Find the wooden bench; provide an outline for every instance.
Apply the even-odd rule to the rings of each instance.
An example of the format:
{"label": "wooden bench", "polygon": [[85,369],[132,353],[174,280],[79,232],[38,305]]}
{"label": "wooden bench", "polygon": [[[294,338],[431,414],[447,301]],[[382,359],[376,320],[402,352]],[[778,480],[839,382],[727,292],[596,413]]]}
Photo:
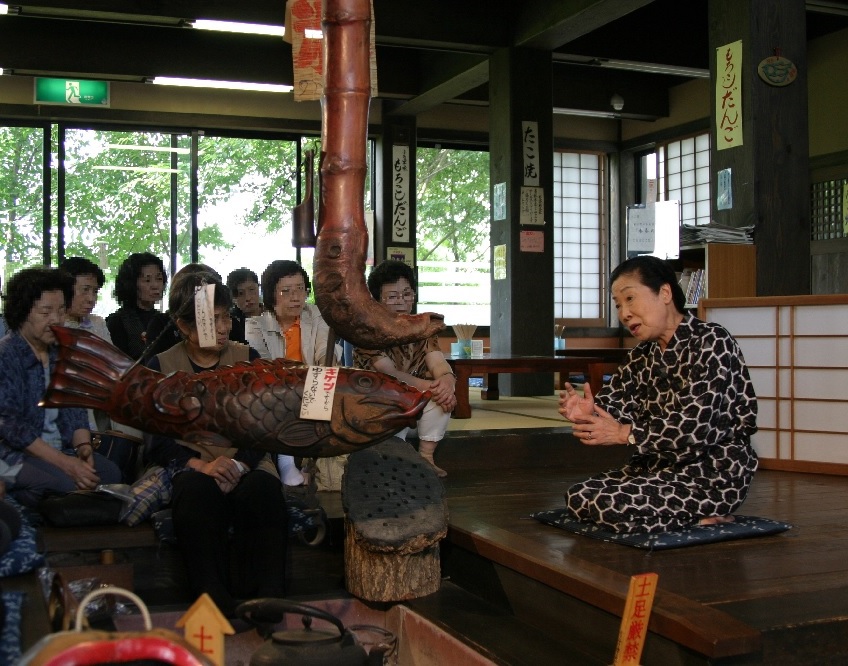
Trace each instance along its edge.
{"label": "wooden bench", "polygon": [[541,356],[504,355],[485,354],[479,358],[463,358],[452,356],[445,357],[457,376],[456,389],[457,405],[453,413],[453,418],[471,418],[468,383],[471,376],[477,374],[487,374],[486,388],[481,391],[481,397],[486,400],[497,400],[499,396],[498,374],[556,372],[562,377],[567,377],[569,373],[580,373],[588,377],[593,386],[601,386],[603,373],[609,369],[611,363],[617,363],[626,356],[628,350],[594,348],[590,349],[563,350],[563,355]]}

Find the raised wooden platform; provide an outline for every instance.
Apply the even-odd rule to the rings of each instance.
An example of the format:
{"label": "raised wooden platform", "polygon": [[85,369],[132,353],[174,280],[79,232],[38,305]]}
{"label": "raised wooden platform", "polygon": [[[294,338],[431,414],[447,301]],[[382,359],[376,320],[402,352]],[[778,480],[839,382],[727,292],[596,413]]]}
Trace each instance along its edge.
{"label": "raised wooden platform", "polygon": [[650,552],[573,535],[528,518],[531,512],[564,506],[563,494],[568,485],[589,473],[616,464],[626,453],[621,447],[581,447],[564,429],[557,431],[521,431],[521,435],[487,432],[451,437],[440,446],[438,463],[450,472],[446,480],[451,525],[442,560],[449,581],[511,613],[519,622],[545,630],[552,639],[566,636],[584,652],[578,663],[610,664],[630,575],[655,571],[660,577],[643,664],[805,664],[848,663],[848,559],[844,555],[848,546],[848,478],[772,471],[759,471],[742,512],[792,522],[793,529],[781,535],[666,551]]}

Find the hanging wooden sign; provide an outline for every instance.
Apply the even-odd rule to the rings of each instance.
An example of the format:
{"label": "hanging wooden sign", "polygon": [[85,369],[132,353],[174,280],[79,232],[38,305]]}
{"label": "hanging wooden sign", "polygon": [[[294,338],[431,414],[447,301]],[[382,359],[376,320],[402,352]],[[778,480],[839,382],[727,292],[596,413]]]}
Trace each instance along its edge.
{"label": "hanging wooden sign", "polygon": [[780,87],[790,85],[797,77],[797,68],[793,62],[779,55],[775,55],[764,59],[759,63],[757,71],[761,79],[771,86]]}

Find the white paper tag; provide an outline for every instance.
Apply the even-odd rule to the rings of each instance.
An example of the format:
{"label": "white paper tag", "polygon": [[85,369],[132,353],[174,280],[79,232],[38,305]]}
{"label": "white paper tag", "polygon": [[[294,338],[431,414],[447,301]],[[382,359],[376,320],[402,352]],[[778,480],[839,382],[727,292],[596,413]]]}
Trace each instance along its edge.
{"label": "white paper tag", "polygon": [[330,421],[332,417],[333,402],[338,376],[338,368],[334,367],[314,366],[309,366],[306,377],[300,413],[300,418],[304,419]]}
{"label": "white paper tag", "polygon": [[195,295],[195,312],[196,326],[198,334],[200,347],[214,347],[216,344],[216,338],[214,318],[214,304],[215,284],[211,283],[197,287]]}

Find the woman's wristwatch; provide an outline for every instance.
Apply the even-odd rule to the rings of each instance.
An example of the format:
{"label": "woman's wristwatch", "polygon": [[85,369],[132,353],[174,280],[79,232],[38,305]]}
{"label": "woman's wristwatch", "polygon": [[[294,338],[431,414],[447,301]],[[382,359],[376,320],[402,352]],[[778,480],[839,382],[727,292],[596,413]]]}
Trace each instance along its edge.
{"label": "woman's wristwatch", "polygon": [[81,448],[87,445],[88,446],[92,446],[93,449],[93,445],[91,441],[85,441],[75,444],[72,445],[74,451],[78,451]]}

